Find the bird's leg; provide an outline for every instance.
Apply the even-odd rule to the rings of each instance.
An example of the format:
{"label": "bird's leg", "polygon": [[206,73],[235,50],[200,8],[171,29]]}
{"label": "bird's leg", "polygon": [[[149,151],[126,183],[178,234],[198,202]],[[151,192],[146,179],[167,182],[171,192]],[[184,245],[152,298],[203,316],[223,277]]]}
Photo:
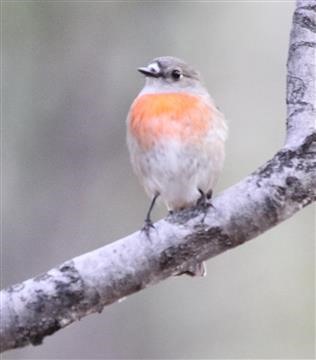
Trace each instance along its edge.
{"label": "bird's leg", "polygon": [[197,201],[197,206],[199,207],[206,208],[207,206],[207,196],[204,192],[204,191],[199,188],[198,190],[200,194],[200,196]]}
{"label": "bird's leg", "polygon": [[148,237],[150,230],[150,228],[154,228],[154,226],[151,220],[151,213],[155,204],[156,201],[159,196],[159,193],[156,193],[152,200],[146,216],[144,225],[142,229],[146,234]]}

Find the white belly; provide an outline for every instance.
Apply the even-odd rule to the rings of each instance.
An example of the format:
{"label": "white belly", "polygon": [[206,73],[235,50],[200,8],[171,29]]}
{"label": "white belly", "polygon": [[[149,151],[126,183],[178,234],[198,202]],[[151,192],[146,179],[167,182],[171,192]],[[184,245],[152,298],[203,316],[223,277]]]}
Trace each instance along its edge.
{"label": "white belly", "polygon": [[136,140],[132,137],[128,137],[128,142],[133,168],[140,180],[151,199],[158,192],[169,210],[174,210],[194,205],[200,195],[199,189],[206,193],[213,188],[217,180],[223,165],[224,157],[224,138],[216,133],[208,136],[198,144],[184,144],[175,140],[161,141],[149,150],[145,151],[140,148]]}

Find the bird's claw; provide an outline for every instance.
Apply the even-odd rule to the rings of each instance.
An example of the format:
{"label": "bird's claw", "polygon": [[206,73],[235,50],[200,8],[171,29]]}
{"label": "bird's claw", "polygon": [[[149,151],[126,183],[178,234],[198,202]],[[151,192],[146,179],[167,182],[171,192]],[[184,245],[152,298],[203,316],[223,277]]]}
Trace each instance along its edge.
{"label": "bird's claw", "polygon": [[145,219],[145,221],[144,225],[141,230],[141,231],[145,233],[148,238],[150,238],[150,231],[151,229],[155,229],[155,227],[150,219]]}
{"label": "bird's claw", "polygon": [[197,201],[197,207],[202,208],[200,209],[206,210],[210,207],[214,207],[211,202],[212,194],[212,190],[211,190],[205,194],[202,190],[199,189],[200,195],[201,195]]}

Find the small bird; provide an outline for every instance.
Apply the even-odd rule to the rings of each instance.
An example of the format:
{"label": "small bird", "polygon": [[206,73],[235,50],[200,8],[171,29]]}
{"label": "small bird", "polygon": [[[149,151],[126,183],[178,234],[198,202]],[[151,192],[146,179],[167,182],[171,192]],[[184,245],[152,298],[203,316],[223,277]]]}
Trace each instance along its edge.
{"label": "small bird", "polygon": [[[225,155],[224,145],[227,135],[227,126],[223,115],[215,105],[211,97],[201,81],[200,74],[182,60],[169,56],[154,58],[147,66],[138,68],[139,72],[145,75],[146,79],[145,85],[132,104],[127,119],[127,142],[133,169],[151,199],[151,203],[146,217],[144,229],[148,232],[152,224],[150,216],[156,200],[160,196],[166,205],[167,209],[172,212],[193,206],[197,204],[204,204],[212,196],[212,191],[222,169]],[[206,273],[205,264],[199,262],[186,274],[204,276]]]}

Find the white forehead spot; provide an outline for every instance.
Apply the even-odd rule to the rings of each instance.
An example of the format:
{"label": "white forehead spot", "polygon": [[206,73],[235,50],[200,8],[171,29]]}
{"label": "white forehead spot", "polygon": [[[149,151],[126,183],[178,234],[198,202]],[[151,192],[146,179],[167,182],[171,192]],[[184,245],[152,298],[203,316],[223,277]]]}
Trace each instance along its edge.
{"label": "white forehead spot", "polygon": [[154,62],[152,63],[148,66],[149,70],[153,71],[154,73],[158,73],[160,72],[160,68],[157,62]]}

